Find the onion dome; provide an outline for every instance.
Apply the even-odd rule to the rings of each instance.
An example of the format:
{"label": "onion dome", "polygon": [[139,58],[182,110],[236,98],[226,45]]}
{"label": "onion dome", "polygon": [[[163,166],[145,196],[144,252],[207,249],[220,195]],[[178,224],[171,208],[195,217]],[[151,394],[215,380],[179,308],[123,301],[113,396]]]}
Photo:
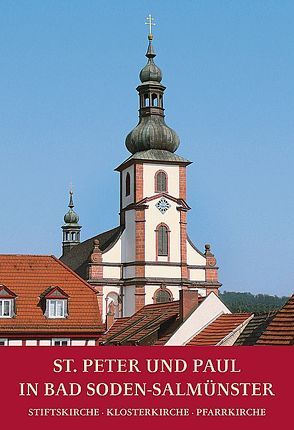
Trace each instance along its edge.
{"label": "onion dome", "polygon": [[64,222],[67,224],[78,224],[79,220],[79,216],[77,214],[73,209],[74,208],[73,199],[73,193],[74,192],[70,191],[70,199],[68,207],[69,207],[69,211],[65,214],[64,218]]}
{"label": "onion dome", "polygon": [[177,135],[174,130],[167,126],[162,118],[158,117],[153,118],[151,117],[143,117],[139,123],[126,138],[126,145],[128,150],[133,154],[137,152],[145,151],[151,149],[166,150],[170,152],[175,152],[179,145],[179,139]]}
{"label": "onion dome", "polygon": [[139,111],[139,124],[130,132],[126,138],[126,148],[133,154],[152,149],[163,150],[171,152],[175,152],[180,144],[180,140],[175,131],[166,125],[164,118],[163,97],[165,88],[161,83],[162,77],[162,73],[160,69],[154,62],[155,53],[152,44],[153,34],[148,34],[149,43],[146,55],[148,61],[145,67],[141,70],[140,75],[141,84],[137,88],[139,95],[140,108]]}

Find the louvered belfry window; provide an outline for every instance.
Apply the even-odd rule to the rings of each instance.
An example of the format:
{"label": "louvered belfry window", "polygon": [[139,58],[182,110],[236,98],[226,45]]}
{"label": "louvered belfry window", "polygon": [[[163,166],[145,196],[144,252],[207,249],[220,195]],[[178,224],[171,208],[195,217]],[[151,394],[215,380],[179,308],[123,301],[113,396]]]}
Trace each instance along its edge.
{"label": "louvered belfry window", "polygon": [[160,171],[156,173],[155,182],[155,191],[158,192],[166,192],[167,190],[167,176],[165,172],[161,171]]}
{"label": "louvered belfry window", "polygon": [[158,256],[168,256],[168,229],[166,226],[162,225],[158,227]]}
{"label": "louvered belfry window", "polygon": [[126,175],[125,186],[125,195],[128,196],[130,195],[130,175],[128,171]]}

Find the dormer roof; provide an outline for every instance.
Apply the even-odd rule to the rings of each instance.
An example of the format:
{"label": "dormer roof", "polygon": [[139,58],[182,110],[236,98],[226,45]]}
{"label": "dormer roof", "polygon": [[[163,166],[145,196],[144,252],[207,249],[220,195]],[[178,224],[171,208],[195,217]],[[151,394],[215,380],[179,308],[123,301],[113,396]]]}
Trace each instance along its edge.
{"label": "dormer roof", "polygon": [[16,296],[16,294],[9,289],[9,288],[2,284],[0,284],[0,298],[5,298],[3,299],[15,298]]}

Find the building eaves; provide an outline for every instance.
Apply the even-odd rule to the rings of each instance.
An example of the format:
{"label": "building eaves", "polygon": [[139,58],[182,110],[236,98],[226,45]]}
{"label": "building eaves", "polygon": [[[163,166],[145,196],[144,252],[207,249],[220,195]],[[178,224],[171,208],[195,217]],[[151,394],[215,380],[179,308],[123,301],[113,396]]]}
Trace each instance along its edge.
{"label": "building eaves", "polygon": [[138,152],[132,155],[127,159],[119,166],[115,170],[119,171],[125,166],[130,163],[134,161],[147,162],[171,163],[188,165],[191,164],[191,161],[180,156],[176,154],[166,150],[150,149],[150,150]]}

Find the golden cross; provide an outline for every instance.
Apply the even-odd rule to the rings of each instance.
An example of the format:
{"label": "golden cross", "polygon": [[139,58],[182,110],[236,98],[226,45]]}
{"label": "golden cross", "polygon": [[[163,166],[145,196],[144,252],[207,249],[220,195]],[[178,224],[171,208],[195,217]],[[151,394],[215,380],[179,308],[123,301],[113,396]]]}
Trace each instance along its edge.
{"label": "golden cross", "polygon": [[149,34],[152,35],[152,26],[155,26],[156,25],[154,21],[153,23],[154,19],[151,15],[150,13],[149,16],[145,19],[148,21],[144,23],[147,25],[149,25]]}

